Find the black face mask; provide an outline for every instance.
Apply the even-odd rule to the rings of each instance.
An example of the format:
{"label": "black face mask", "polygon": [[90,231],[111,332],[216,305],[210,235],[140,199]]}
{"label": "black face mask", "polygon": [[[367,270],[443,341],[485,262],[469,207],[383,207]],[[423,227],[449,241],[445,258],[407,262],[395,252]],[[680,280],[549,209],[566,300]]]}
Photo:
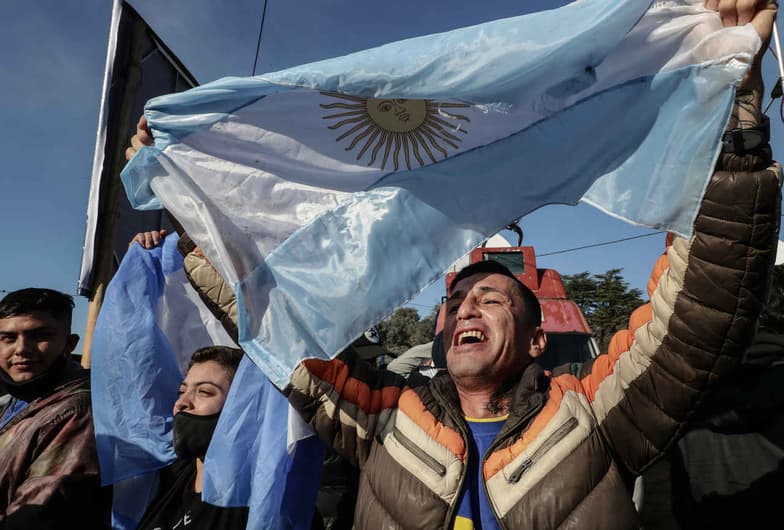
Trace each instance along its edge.
{"label": "black face mask", "polygon": [[20,382],[16,382],[4,371],[0,369],[0,388],[4,388],[6,392],[15,398],[27,402],[31,402],[36,399],[48,395],[61,382],[65,374],[68,363],[68,359],[65,354],[56,359],[52,365],[45,371],[38,375],[26,381]]}
{"label": "black face mask", "polygon": [[203,459],[206,454],[209,444],[218,421],[220,413],[209,415],[195,415],[182,411],[175,414],[173,424],[173,445],[175,452],[180,458],[187,459],[199,458]]}

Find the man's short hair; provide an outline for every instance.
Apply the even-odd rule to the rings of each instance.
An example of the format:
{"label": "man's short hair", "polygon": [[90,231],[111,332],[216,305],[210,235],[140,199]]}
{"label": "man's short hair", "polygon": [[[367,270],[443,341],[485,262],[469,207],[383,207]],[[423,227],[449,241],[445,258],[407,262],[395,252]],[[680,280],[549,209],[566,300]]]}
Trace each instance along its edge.
{"label": "man's short hair", "polygon": [[504,265],[494,260],[485,260],[470,264],[459,271],[454,277],[450,285],[450,292],[454,290],[455,286],[462,280],[470,276],[477,274],[499,274],[508,277],[513,280],[523,301],[524,305],[525,313],[530,323],[536,326],[540,326],[542,319],[541,305],[535,294],[526,286]]}
{"label": "man's short hair", "polygon": [[47,313],[65,325],[66,330],[70,332],[74,302],[72,296],[55,290],[43,288],[25,288],[7,294],[0,302],[0,319],[40,312]]}
{"label": "man's short hair", "polygon": [[189,370],[195,364],[201,364],[209,361],[213,361],[224,367],[233,375],[235,373],[244,353],[241,349],[224,346],[209,346],[198,349],[194,352],[188,366]]}

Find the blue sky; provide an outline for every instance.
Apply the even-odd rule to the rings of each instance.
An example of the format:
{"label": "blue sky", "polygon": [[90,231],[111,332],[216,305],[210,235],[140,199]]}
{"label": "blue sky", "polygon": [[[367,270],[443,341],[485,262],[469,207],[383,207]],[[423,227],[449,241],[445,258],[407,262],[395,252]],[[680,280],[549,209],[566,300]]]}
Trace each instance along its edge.
{"label": "blue sky", "polygon": [[[45,286],[75,294],[83,246],[88,193],[111,9],[110,0],[55,1],[37,0],[33,2],[0,2],[0,116],[2,120],[0,158],[3,162],[0,222],[4,252],[0,261],[0,290],[8,291],[29,286]],[[370,0],[268,0],[258,74],[407,38],[518,14],[519,3],[506,0],[485,0],[481,3],[446,0],[399,0],[393,3]],[[202,83],[228,75],[251,75],[264,0],[166,0],[135,0],[132,4]],[[652,233],[617,221],[587,206],[547,206],[521,220],[526,244],[534,245],[539,255],[576,247]],[[651,264],[663,249],[663,234],[601,247],[541,257],[538,266],[554,268],[564,274],[586,271],[599,273],[619,266],[630,285],[644,290]],[[415,308],[429,310],[444,291],[440,280],[414,301]],[[78,296],[73,331],[82,334],[86,321],[87,300]],[[784,133],[780,121],[772,119],[774,153],[778,154]],[[770,86],[778,75],[770,56],[765,63],[765,79]],[[555,3],[527,0],[527,9]]]}

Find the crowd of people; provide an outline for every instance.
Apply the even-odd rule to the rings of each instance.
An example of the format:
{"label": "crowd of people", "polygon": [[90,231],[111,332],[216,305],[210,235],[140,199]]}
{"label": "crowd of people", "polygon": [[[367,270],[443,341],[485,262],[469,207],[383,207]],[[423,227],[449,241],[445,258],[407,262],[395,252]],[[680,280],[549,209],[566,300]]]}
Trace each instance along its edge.
{"label": "crowd of people", "polygon": [[[301,363],[282,392],[328,447],[327,458],[312,465],[325,473],[311,528],[485,528],[712,528],[744,526],[774,518],[784,459],[781,408],[784,403],[780,383],[784,320],[781,277],[770,290],[780,217],[781,172],[765,142],[743,149],[744,131],[762,130],[760,57],[738,91],[724,152],[720,154],[689,239],[675,237],[654,268],[649,301],[613,339],[610,352],[587,362],[545,371],[534,362],[548,347],[536,295],[504,266],[491,260],[468,265],[453,278],[442,312],[442,328],[432,344],[420,346],[385,369],[363,360],[361,340],[330,361],[311,359]],[[110,528],[112,486],[102,486],[92,417],[88,371],[71,359],[80,337],[71,332],[72,297],[48,288],[29,288],[6,294],[0,306],[0,529]],[[202,501],[205,456],[243,353],[240,349],[207,345],[193,353],[172,412],[172,444],[178,460],[160,471],[157,488],[138,527],[143,529],[246,528],[248,507],[217,507]],[[767,43],[777,8],[772,2],[710,1],[705,4],[719,11],[727,25],[750,22]],[[154,141],[142,118],[126,157]],[[160,244],[166,234],[147,232],[134,239],[146,249]],[[646,485],[642,509],[633,502],[632,490],[639,475]],[[190,278],[200,295],[208,301],[219,289]],[[421,369],[424,360],[434,361],[441,369]]]}

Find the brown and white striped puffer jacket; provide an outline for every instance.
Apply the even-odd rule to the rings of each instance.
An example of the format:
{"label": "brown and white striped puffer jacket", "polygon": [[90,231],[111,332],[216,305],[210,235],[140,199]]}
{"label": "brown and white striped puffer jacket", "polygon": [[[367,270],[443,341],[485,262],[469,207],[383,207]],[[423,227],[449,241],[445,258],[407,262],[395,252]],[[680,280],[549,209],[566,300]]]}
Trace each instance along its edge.
{"label": "brown and white striped puffer jacket", "polygon": [[[512,412],[482,463],[486,491],[502,529],[626,529],[639,527],[630,491],[634,477],[643,472],[674,440],[708,386],[730,371],[752,339],[774,259],[779,217],[781,168],[777,167],[755,172],[716,172],[705,194],[692,239],[676,238],[656,270],[650,304],[635,314],[631,330],[618,336],[612,353],[600,357],[577,373],[545,372],[531,364],[523,373],[513,395]],[[447,373],[430,380],[405,381],[395,374],[376,370],[347,356],[330,361],[307,360],[296,369],[287,392],[290,400],[325,440],[362,469],[354,527],[373,530],[391,528],[420,529],[451,528],[467,468],[468,430],[460,410],[456,390]]]}

